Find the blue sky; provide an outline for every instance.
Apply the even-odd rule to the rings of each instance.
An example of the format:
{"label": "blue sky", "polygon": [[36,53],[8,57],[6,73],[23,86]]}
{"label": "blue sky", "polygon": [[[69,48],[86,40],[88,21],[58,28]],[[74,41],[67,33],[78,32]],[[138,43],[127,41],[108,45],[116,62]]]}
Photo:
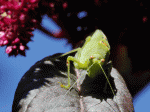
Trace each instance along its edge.
{"label": "blue sky", "polygon": [[[64,53],[71,50],[71,45],[67,44],[67,40],[64,39],[60,40],[49,38],[49,36],[45,34],[44,34],[38,30],[36,30],[32,33],[34,33],[33,42],[29,42],[28,45],[30,49],[26,51],[26,57],[21,56],[13,57],[8,57],[6,53],[5,52],[5,47],[0,48],[0,59],[1,57],[0,66],[0,112],[11,112],[11,108],[13,101],[14,94],[18,84],[21,78],[25,73],[25,72],[29,70],[29,68],[33,65],[38,61],[42,59],[47,56],[52,55],[56,53]],[[133,101],[134,101],[134,104],[135,112],[149,112],[146,110],[150,110],[149,108],[150,94],[150,85],[148,85],[144,90],[139,93]],[[59,28],[51,19],[46,16],[44,16],[42,22],[43,26],[50,30],[51,32],[53,29],[57,29]],[[78,16],[82,18],[84,13],[83,14],[79,13]]]}

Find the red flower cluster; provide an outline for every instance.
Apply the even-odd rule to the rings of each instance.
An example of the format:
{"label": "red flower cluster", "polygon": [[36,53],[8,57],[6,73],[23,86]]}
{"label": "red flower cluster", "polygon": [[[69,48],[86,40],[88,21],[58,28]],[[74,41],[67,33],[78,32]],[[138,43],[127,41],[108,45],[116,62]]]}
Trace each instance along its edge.
{"label": "red flower cluster", "polygon": [[0,46],[5,46],[6,44],[6,53],[10,55],[19,55],[17,54],[25,55],[25,49],[29,49],[28,48],[26,44],[30,41],[31,41],[31,36],[33,36],[32,32],[36,26],[37,22],[37,20],[36,19],[31,17],[31,16],[28,12],[33,10],[38,7],[38,4],[39,0],[8,0],[10,1],[4,0],[0,0]]}

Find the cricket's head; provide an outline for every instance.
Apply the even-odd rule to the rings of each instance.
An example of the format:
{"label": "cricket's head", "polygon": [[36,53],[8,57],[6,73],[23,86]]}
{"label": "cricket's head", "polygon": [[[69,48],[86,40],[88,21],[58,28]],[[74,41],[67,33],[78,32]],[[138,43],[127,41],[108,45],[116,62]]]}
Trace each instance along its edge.
{"label": "cricket's head", "polygon": [[106,49],[107,47],[110,51],[110,46],[108,40],[106,36],[101,30],[97,29],[92,36],[91,40],[97,41],[101,43],[99,44],[106,46]]}

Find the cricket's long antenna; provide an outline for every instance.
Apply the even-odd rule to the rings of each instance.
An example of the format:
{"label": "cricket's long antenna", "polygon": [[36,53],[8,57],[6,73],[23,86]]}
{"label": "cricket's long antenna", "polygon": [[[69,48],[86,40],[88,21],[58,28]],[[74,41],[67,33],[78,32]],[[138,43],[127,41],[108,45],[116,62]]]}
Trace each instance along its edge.
{"label": "cricket's long antenna", "polygon": [[[107,76],[103,68],[102,68],[101,64],[99,64],[107,80],[107,82],[108,82],[112,92],[114,96],[114,99],[115,97],[117,102],[117,99],[115,95],[114,91],[110,83],[110,81],[109,81]],[[111,106],[109,103],[108,104]],[[113,108],[113,110],[114,110],[114,109]],[[119,110],[120,112],[120,109]]]}
{"label": "cricket's long antenna", "polygon": [[[75,83],[71,86],[65,94],[63,98],[64,100],[65,97],[75,84],[81,79],[83,75],[81,74],[79,79],[77,79]],[[59,102],[55,105],[55,107],[51,109],[54,109],[58,106]],[[88,70],[92,67],[94,63],[87,69]]]}
{"label": "cricket's long antenna", "polygon": [[[75,83],[71,86],[65,94],[63,98],[64,99],[67,94],[77,82],[79,79],[77,79]],[[59,103],[59,101],[54,108],[52,109],[56,108]]]}
{"label": "cricket's long antenna", "polygon": [[[64,100],[65,97],[75,84],[80,80],[83,75],[80,75],[82,76],[78,79],[76,81],[68,90],[65,94],[63,98]],[[54,108],[52,109],[56,108],[59,102],[58,102]]]}
{"label": "cricket's long antenna", "polygon": [[[70,87],[63,97],[64,100],[65,98],[68,93],[78,81],[82,78],[83,74],[81,74],[79,79],[77,79],[75,83]],[[106,74],[104,70],[100,64],[100,66],[109,84],[111,89],[114,96],[115,98],[115,94],[110,83]],[[59,102],[55,105],[55,107],[51,109],[54,109],[58,106]],[[92,67],[94,63],[87,69],[88,70]],[[108,104],[111,106],[109,103]],[[114,108],[113,110],[115,111]],[[96,103],[96,105],[97,105],[97,104]],[[119,110],[120,112],[120,109]]]}
{"label": "cricket's long antenna", "polygon": [[115,96],[114,90],[113,89],[110,83],[110,81],[109,81],[107,76],[104,70],[101,65],[102,64],[99,64],[106,78],[109,85],[114,96]]}

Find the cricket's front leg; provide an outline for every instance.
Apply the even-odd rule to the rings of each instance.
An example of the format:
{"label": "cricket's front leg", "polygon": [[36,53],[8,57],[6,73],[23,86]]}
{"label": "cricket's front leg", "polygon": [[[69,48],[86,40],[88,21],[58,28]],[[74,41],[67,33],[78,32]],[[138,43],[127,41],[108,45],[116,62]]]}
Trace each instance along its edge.
{"label": "cricket's front leg", "polygon": [[68,74],[68,85],[64,85],[60,82],[57,82],[61,84],[60,85],[62,88],[69,89],[71,84],[70,81],[70,61],[76,62],[79,66],[83,66],[83,64],[81,63],[75,58],[71,56],[68,56],[67,60],[67,64]]}

